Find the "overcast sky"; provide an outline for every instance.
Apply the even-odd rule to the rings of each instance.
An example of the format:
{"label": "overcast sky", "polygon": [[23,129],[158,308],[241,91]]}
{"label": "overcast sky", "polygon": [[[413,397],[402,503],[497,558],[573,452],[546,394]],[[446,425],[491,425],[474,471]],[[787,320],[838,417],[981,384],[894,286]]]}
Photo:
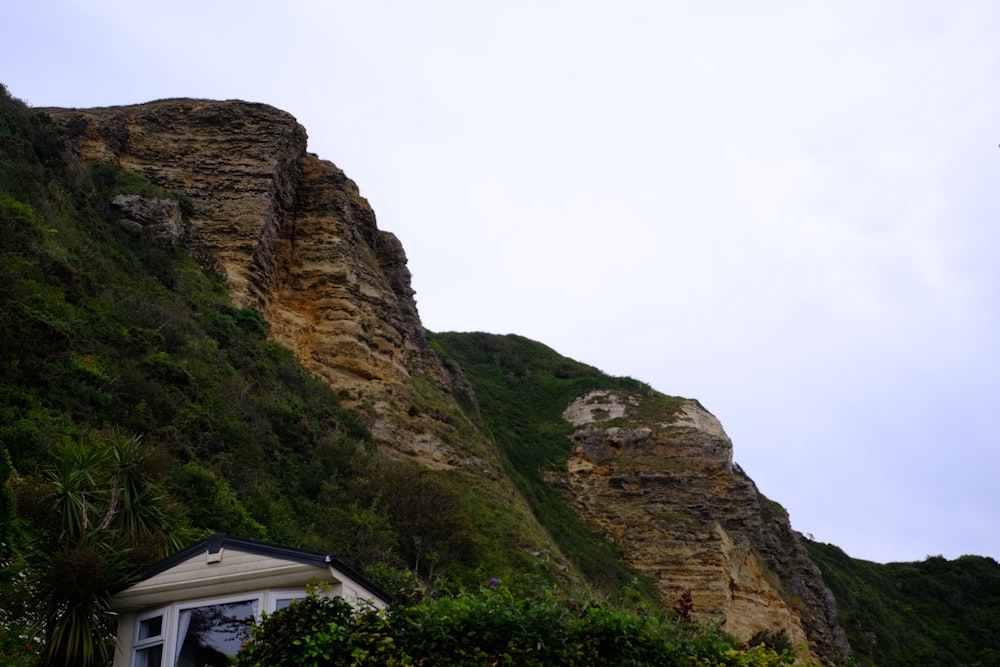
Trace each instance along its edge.
{"label": "overcast sky", "polygon": [[522,334],[608,373],[641,379],[664,393],[697,398],[720,419],[734,442],[735,457],[765,494],[787,507],[795,528],[860,558],[883,561],[978,554],[1000,558],[1000,316],[1000,230],[1000,2],[985,1],[668,1],[424,0],[420,2],[37,0],[8,3],[0,31],[0,81],[31,106],[110,106],[170,97],[237,98],[267,103],[293,113],[309,132],[311,151],[343,168],[374,207],[381,228],[396,233],[406,250],[422,319],[427,329]]}

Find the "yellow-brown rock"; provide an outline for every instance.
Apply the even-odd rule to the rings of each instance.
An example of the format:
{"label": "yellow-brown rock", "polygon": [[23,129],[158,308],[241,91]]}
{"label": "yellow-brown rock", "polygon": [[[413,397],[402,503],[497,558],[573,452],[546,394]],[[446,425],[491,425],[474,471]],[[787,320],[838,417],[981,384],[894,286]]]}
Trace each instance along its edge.
{"label": "yellow-brown rock", "polygon": [[563,414],[574,426],[575,450],[565,474],[550,481],[567,490],[572,504],[582,516],[619,545],[628,564],[653,579],[664,602],[676,602],[686,590],[691,592],[696,620],[721,624],[724,629],[745,640],[760,632],[784,632],[794,644],[808,644],[816,657],[832,660],[851,651],[837,620],[834,600],[780,507],[760,495],[752,481],[732,464],[732,445],[718,420],[695,401],[616,391],[595,391],[574,401]]}
{"label": "yellow-brown rock", "polygon": [[84,162],[102,160],[141,173],[154,183],[190,197],[194,205],[192,250],[213,258],[224,273],[236,305],[258,307],[270,327],[272,337],[294,351],[302,362],[340,391],[345,404],[362,409],[377,440],[393,455],[417,459],[431,467],[496,464],[444,441],[440,419],[406,412],[413,401],[413,376],[419,373],[447,390],[443,370],[427,346],[413,297],[404,249],[393,234],[377,229],[374,213],[355,185],[335,165],[307,152],[307,133],[290,114],[266,105],[235,101],[172,99],[131,106],[93,109],[46,109],[51,116],[66,127],[75,150]]}

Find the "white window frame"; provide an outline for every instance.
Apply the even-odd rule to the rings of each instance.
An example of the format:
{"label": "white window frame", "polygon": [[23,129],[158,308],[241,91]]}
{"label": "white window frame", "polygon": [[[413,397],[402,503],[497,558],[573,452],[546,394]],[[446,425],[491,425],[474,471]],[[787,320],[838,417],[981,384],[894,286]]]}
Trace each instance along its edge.
{"label": "white window frame", "polygon": [[[172,612],[171,607],[167,606],[141,613],[136,615],[132,649],[130,661],[130,666],[135,667],[137,662],[137,654],[141,651],[158,645],[162,646],[161,657],[161,664],[154,667],[164,667],[164,659],[169,658],[168,651]],[[161,618],[160,634],[140,639],[139,635],[145,621],[158,616]]]}

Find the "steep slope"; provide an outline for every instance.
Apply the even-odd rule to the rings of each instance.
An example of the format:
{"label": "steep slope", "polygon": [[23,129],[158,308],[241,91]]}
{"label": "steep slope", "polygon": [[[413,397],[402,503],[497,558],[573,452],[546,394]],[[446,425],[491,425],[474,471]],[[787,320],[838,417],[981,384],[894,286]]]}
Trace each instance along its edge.
{"label": "steep slope", "polygon": [[752,481],[732,466],[732,445],[717,419],[695,401],[686,401],[660,409],[658,397],[650,392],[594,391],[576,399],[563,414],[576,427],[571,437],[575,444],[565,473],[553,473],[550,480],[566,487],[572,505],[621,545],[625,561],[654,580],[664,600],[677,600],[685,590],[691,591],[695,617],[705,622],[716,622],[745,640],[759,633],[786,634],[794,644],[808,643],[819,658],[832,659],[850,651],[837,620],[834,600],[781,507],[761,496]]}
{"label": "steep slope", "polygon": [[413,297],[405,254],[396,236],[377,228],[374,214],[355,184],[331,163],[307,152],[307,134],[290,114],[262,104],[176,99],[132,106],[84,110],[50,109],[44,110],[65,127],[76,152],[83,162],[105,161],[142,174],[153,183],[191,198],[194,252],[215,258],[224,274],[236,305],[259,309],[269,325],[273,339],[292,349],[303,363],[338,390],[345,404],[363,409],[376,440],[397,456],[419,459],[423,464],[444,468],[460,466],[492,467],[488,448],[466,441],[461,448],[448,425],[424,413],[408,415],[406,410],[417,400],[409,383],[419,373],[447,391],[444,375],[426,344]]}
{"label": "steep slope", "polygon": [[[434,335],[433,343],[465,371],[481,401],[482,413],[511,460],[516,478],[566,552],[586,559],[573,548],[583,531],[565,529],[569,519],[550,508],[556,496],[619,552],[625,565],[651,582],[664,604],[674,605],[686,591],[691,591],[694,618],[716,624],[744,640],[760,634],[784,635],[794,643],[807,643],[816,657],[832,661],[851,652],[837,619],[834,599],[780,506],[762,497],[751,480],[732,464],[732,444],[717,419],[695,401],[664,396],[633,380],[611,378],[521,337],[450,333]],[[614,575],[591,566],[591,577]]]}

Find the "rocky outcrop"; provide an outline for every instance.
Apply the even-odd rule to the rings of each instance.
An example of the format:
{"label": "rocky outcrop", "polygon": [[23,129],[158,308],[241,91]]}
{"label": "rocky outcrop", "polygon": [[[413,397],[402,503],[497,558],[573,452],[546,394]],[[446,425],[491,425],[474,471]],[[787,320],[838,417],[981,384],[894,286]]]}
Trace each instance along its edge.
{"label": "rocky outcrop", "polygon": [[113,209],[121,214],[120,223],[123,227],[139,232],[150,234],[153,238],[171,245],[176,245],[184,240],[189,229],[183,218],[180,205],[176,199],[121,194],[113,197],[110,203]]}
{"label": "rocky outcrop", "polygon": [[574,401],[563,414],[574,426],[575,449],[565,472],[550,481],[567,490],[573,506],[620,547],[628,564],[654,580],[664,601],[677,601],[685,591],[691,591],[696,619],[714,623],[745,640],[760,632],[785,633],[794,644],[807,644],[815,657],[831,661],[851,652],[837,619],[834,599],[790,525],[785,511],[759,494],[753,482],[732,465],[732,444],[717,419],[695,401],[598,390]]}
{"label": "rocky outcrop", "polygon": [[[427,345],[417,311],[404,249],[394,234],[377,229],[375,215],[353,181],[333,164],[307,152],[307,134],[291,115],[269,106],[238,101],[173,99],[132,106],[94,109],[45,109],[50,116],[66,128],[73,146],[83,162],[106,161],[145,175],[154,184],[189,197],[193,205],[193,251],[212,258],[225,275],[235,304],[258,308],[268,322],[272,337],[293,350],[304,364],[339,390],[344,402],[363,411],[376,438],[390,453],[439,468],[495,464],[441,437],[449,426],[433,415],[407,410],[414,402],[413,377],[417,373],[447,393],[447,377]],[[141,201],[118,197],[127,225],[144,226]]]}

